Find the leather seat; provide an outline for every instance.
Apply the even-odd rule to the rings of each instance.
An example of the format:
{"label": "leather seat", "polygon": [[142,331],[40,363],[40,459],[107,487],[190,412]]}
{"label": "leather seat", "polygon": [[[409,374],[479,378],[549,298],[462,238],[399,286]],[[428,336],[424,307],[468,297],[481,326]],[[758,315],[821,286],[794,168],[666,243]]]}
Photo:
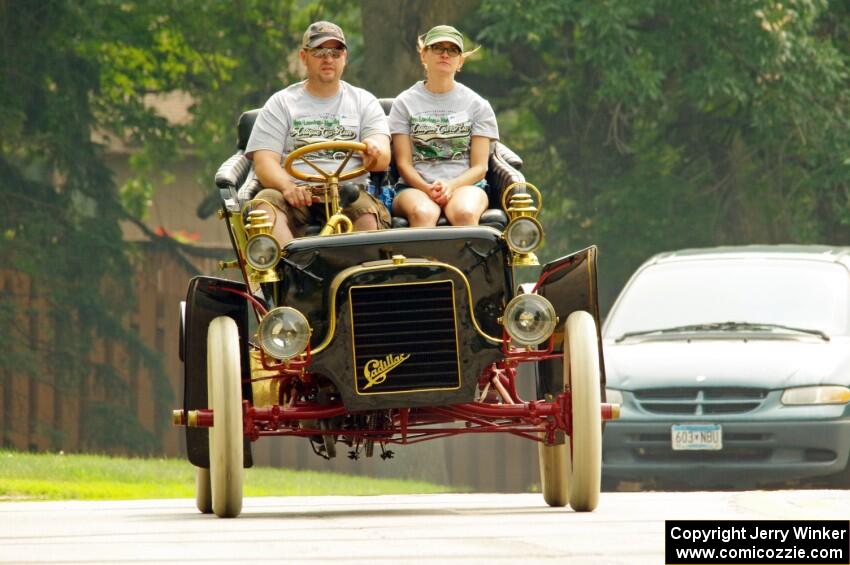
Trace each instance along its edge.
{"label": "leather seat", "polygon": [[[232,211],[240,210],[244,203],[252,199],[261,188],[259,182],[253,177],[248,181],[253,163],[243,155],[251,132],[259,112],[259,108],[242,113],[237,124],[237,152],[221,165],[215,175],[215,181],[220,190],[225,205]],[[490,187],[490,200],[488,209],[481,215],[480,224],[503,230],[508,222],[507,214],[501,209],[501,197],[505,188],[514,182],[524,182],[524,177],[520,171],[523,162],[518,155],[500,142],[492,142],[486,179]],[[380,186],[385,182],[395,183],[399,176],[392,162],[388,173],[372,173],[372,180],[375,186]],[[392,228],[409,227],[407,219],[398,215],[392,217]],[[393,99],[385,98],[379,101],[385,113],[389,115]],[[307,228],[307,235],[318,233],[322,225],[312,225]],[[437,226],[448,226],[446,218],[441,215]]]}

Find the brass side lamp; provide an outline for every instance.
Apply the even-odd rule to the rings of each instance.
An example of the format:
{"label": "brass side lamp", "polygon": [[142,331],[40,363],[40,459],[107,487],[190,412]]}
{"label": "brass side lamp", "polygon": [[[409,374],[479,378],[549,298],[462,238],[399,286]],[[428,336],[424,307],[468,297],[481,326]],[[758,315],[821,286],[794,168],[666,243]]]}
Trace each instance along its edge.
{"label": "brass side lamp", "polygon": [[279,244],[271,233],[273,224],[270,214],[266,209],[253,209],[248,214],[248,221],[245,227],[247,239],[244,249],[245,260],[250,281],[254,283],[278,282],[279,278],[275,268],[281,257],[281,249]]}
{"label": "brass side lamp", "polygon": [[[540,264],[534,251],[543,243],[543,227],[537,219],[539,212],[542,207],[542,196],[538,188],[529,182],[515,182],[504,190],[502,198],[502,207],[508,215],[509,221],[503,236],[512,252],[511,264],[515,266],[536,266]],[[532,197],[528,190],[532,190],[536,198]]]}

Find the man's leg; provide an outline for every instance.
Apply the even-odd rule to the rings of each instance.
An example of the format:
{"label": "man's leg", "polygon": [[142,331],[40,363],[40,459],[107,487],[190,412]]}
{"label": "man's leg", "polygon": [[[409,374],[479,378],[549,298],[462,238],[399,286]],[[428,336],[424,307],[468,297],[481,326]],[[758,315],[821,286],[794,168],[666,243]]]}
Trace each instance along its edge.
{"label": "man's leg", "polygon": [[282,247],[296,236],[293,226],[305,225],[309,220],[309,208],[292,208],[285,200],[280,192],[274,189],[263,189],[257,194],[252,202],[255,209],[265,210],[270,213],[273,224],[272,234]]}
{"label": "man's leg", "polygon": [[371,213],[365,213],[352,222],[354,231],[364,231],[377,230],[378,228],[377,214]]}
{"label": "man's leg", "polygon": [[354,231],[365,231],[383,229],[388,229],[391,225],[391,219],[389,213],[383,203],[371,194],[361,190],[359,197],[352,203],[342,210],[347,217],[352,220]]}

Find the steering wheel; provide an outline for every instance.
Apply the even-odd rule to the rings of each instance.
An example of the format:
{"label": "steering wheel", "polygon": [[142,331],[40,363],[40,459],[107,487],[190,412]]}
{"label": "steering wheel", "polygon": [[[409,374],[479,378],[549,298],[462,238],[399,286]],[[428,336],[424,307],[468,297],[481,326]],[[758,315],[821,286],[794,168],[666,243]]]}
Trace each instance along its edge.
{"label": "steering wheel", "polygon": [[[362,166],[347,172],[342,173],[349,160],[355,151],[365,151],[366,147],[365,143],[345,141],[326,141],[306,145],[289,153],[283,165],[286,172],[291,176],[297,179],[308,182],[328,182],[335,177],[338,182],[358,177],[368,172],[366,168]],[[308,159],[305,155],[326,150],[345,151],[346,155],[335,172],[328,172]],[[310,175],[294,168],[294,163],[299,159],[317,171],[319,175]]]}

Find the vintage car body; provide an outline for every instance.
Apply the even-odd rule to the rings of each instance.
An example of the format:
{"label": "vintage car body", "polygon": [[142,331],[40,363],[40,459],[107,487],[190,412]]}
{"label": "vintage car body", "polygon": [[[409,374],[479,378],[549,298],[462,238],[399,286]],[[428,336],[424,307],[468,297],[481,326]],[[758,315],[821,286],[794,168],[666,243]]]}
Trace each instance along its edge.
{"label": "vintage car body", "polygon": [[[227,224],[238,259],[223,266],[240,269],[244,283],[201,276],[191,282],[181,320],[185,384],[183,407],[174,412],[174,424],[186,426],[188,458],[198,469],[197,508],[225,517],[241,512],[241,468],[251,465],[250,443],[265,435],[304,436],[319,456],[332,458],[340,442],[355,454],[392,456],[386,447],[465,433],[509,433],[538,442],[544,498],[548,504],[588,511],[597,507],[600,479],[602,421],[615,418],[619,407],[604,403],[603,359],[596,292],[596,249],[592,247],[545,265],[536,283],[523,284],[538,265],[532,249],[521,248],[507,234],[514,225],[533,230],[542,201],[539,191],[523,179],[519,157],[499,143],[490,158],[488,180],[496,192],[478,227],[405,228],[404,218],[393,218],[395,229],[348,233],[332,208],[327,225],[309,227],[307,236],[290,241],[265,265],[266,256],[249,251],[258,240],[272,249],[268,215],[255,209],[251,200],[258,187],[247,180],[251,163],[242,155],[255,111],[239,119],[239,152],[223,164],[215,178],[222,195],[220,216]],[[523,362],[537,367],[537,399],[524,400],[516,393],[517,366]],[[533,342],[523,341],[523,328],[545,328]],[[342,192],[335,176],[329,175],[325,186],[332,196]],[[302,339],[303,346],[285,355],[276,352]],[[570,347],[570,362],[564,367],[564,347]]]}

